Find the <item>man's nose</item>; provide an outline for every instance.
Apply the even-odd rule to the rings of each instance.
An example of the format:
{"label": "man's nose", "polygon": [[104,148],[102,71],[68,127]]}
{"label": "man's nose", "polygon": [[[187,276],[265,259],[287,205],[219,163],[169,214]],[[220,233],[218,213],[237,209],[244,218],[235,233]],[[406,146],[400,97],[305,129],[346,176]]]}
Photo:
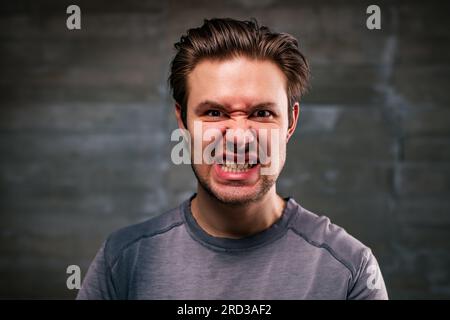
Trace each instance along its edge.
{"label": "man's nose", "polygon": [[230,119],[226,127],[226,131],[225,135],[227,147],[228,150],[234,150],[229,148],[233,147],[236,152],[247,152],[250,144],[256,142],[256,131],[248,120],[244,118],[240,118],[238,119]]}

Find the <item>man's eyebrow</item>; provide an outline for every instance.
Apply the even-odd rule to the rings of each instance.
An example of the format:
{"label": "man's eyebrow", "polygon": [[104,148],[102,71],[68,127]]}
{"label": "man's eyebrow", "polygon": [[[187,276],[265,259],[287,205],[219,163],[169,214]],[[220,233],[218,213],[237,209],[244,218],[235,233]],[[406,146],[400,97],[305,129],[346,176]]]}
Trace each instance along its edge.
{"label": "man's eyebrow", "polygon": [[251,107],[254,108],[276,108],[277,106],[277,104],[273,102],[261,102],[263,103],[259,103]]}
{"label": "man's eyebrow", "polygon": [[[197,105],[195,109],[200,110],[206,108],[212,108],[210,107],[222,109],[227,109],[227,106],[225,106],[219,103],[212,101],[208,100],[204,100],[206,101],[203,101],[198,104]],[[276,108],[277,104],[273,102],[264,102],[256,104],[250,107],[252,109],[264,108],[268,108],[273,109],[271,108]]]}
{"label": "man's eyebrow", "polygon": [[197,105],[195,109],[202,109],[210,107],[214,107],[224,109],[226,108],[222,105],[216,102],[208,100],[204,100],[206,101],[203,101],[198,104]]}

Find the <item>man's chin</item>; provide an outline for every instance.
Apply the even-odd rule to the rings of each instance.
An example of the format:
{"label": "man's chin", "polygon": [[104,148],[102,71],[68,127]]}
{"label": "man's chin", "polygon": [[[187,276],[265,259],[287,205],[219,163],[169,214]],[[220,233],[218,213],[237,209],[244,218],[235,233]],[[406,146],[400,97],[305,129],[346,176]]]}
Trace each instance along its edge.
{"label": "man's chin", "polygon": [[249,184],[242,181],[229,181],[225,183],[219,179],[215,179],[214,175],[205,177],[199,175],[194,165],[192,166],[194,174],[197,178],[200,187],[207,193],[221,203],[232,206],[239,206],[258,201],[270,190],[275,183],[276,179],[274,176],[271,180],[269,177],[260,177],[254,184]]}
{"label": "man's chin", "polygon": [[224,204],[231,205],[242,205],[250,203],[259,200],[262,195],[260,191],[254,190],[250,187],[236,186],[225,186],[227,187],[216,188],[212,188],[211,192],[215,198]]}
{"label": "man's chin", "polygon": [[260,201],[270,190],[274,186],[276,179],[263,178],[258,181],[254,185],[227,184],[218,183],[210,180],[208,184],[200,183],[205,190],[211,195],[223,204],[232,205],[238,206]]}

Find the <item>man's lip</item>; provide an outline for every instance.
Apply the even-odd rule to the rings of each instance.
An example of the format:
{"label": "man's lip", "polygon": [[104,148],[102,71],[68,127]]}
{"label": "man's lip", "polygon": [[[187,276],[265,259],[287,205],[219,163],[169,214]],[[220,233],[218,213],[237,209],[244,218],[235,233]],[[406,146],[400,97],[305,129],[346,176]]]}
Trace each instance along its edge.
{"label": "man's lip", "polygon": [[240,172],[226,172],[222,170],[222,166],[221,165],[216,163],[217,164],[213,165],[213,170],[214,170],[217,177],[222,183],[228,183],[231,181],[251,181],[257,179],[258,172],[259,168],[259,165],[256,165],[246,171]]}

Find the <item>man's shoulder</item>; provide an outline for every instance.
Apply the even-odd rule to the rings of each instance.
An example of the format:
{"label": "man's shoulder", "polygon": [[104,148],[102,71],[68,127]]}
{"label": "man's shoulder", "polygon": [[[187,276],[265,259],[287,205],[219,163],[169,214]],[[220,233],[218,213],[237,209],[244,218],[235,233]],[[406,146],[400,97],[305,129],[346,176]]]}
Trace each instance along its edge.
{"label": "man's shoulder", "polygon": [[176,207],[161,214],[146,220],[142,222],[127,226],[111,233],[105,242],[105,254],[107,258],[112,264],[123,251],[137,243],[143,239],[149,238],[167,232],[176,227],[184,223],[180,211],[180,207]]}
{"label": "man's shoulder", "polygon": [[298,209],[296,213],[296,218],[291,225],[290,229],[312,246],[321,249],[326,250],[334,259],[338,261],[350,271],[353,277],[356,275],[363,262],[371,253],[371,249],[350,234],[343,228],[331,222],[327,216],[316,214],[298,205]]}

